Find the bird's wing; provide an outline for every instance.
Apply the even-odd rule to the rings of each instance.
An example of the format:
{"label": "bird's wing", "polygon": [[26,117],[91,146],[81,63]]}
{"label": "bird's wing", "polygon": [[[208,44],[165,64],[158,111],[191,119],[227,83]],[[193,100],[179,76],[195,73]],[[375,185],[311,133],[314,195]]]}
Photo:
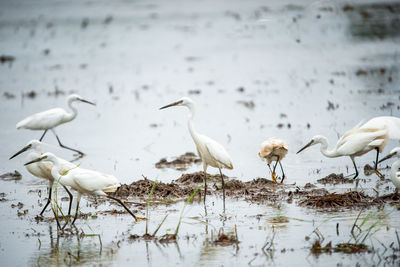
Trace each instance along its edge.
{"label": "bird's wing", "polygon": [[59,162],[61,166],[61,171],[63,172],[67,172],[73,169],[77,168],[77,164],[76,166],[75,164],[63,159],[58,157]]}
{"label": "bird's wing", "polygon": [[388,137],[391,139],[400,139],[400,118],[391,116],[379,116],[381,117],[377,117],[373,118],[361,126],[362,129],[373,128],[380,128],[387,127],[388,131]]}
{"label": "bird's wing", "polygon": [[61,123],[64,118],[67,114],[65,110],[61,108],[55,108],[53,109],[52,109],[37,113],[32,115],[17,123],[16,128],[18,129],[25,128],[35,130],[50,129]]}
{"label": "bird's wing", "polygon": [[351,155],[363,151],[367,147],[378,147],[386,141],[384,139],[378,137],[384,136],[387,132],[386,128],[381,130],[369,131],[361,130],[353,133],[345,138],[341,142],[339,147],[337,144],[336,148],[337,152],[344,155]]}
{"label": "bird's wing", "polygon": [[336,144],[336,148],[340,147],[341,146],[346,142],[346,138],[351,135],[358,131],[359,130],[361,125],[362,125],[364,121],[361,121],[351,129],[344,133],[342,137],[338,140]]}
{"label": "bird's wing", "polygon": [[75,183],[81,188],[87,191],[92,192],[107,189],[113,187],[118,188],[120,185],[118,181],[114,176],[104,174],[96,171],[89,170],[78,168],[71,171],[71,175],[73,175]]}
{"label": "bird's wing", "polygon": [[210,156],[217,162],[221,164],[226,168],[231,169],[233,169],[233,165],[230,156],[223,146],[218,143],[212,139],[205,136],[203,136],[203,140],[205,141],[205,146]]}

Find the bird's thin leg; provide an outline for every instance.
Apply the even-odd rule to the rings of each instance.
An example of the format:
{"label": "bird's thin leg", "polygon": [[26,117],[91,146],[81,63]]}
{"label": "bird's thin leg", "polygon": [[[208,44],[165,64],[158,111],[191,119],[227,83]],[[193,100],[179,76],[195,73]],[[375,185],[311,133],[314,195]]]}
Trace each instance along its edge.
{"label": "bird's thin leg", "polygon": [[63,187],[66,191],[68,193],[70,201],[69,199],[68,217],[69,216],[71,215],[71,209],[72,205],[73,197],[72,193],[68,190],[66,186],[63,185]]}
{"label": "bird's thin leg", "polygon": [[374,168],[375,172],[380,179],[383,180],[384,180],[384,176],[379,172],[378,167],[379,152],[379,148],[376,148],[376,153],[377,151],[375,164]]}
{"label": "bird's thin leg", "polygon": [[355,170],[355,176],[352,178],[355,179],[358,177],[358,172],[357,167],[355,161],[353,157],[351,157],[351,159],[353,163]]}
{"label": "bird's thin leg", "polygon": [[280,158],[279,157],[278,155],[277,158],[277,159],[273,169],[272,176],[272,181],[275,183],[277,183],[276,179],[276,175],[275,171]]}
{"label": "bird's thin leg", "polygon": [[44,137],[48,130],[45,130],[40,139],[38,140],[41,141],[42,141]]}
{"label": "bird's thin leg", "polygon": [[204,198],[203,200],[204,204],[205,216],[207,216],[206,198],[207,192],[207,175],[206,171],[207,167],[203,165],[204,179]]}
{"label": "bird's thin leg", "polygon": [[273,173],[271,172],[273,172],[269,163],[267,163],[267,165],[269,169],[271,174]]}
{"label": "bird's thin leg", "polygon": [[132,215],[135,220],[136,222],[137,220],[136,216],[132,213],[132,212],[120,199],[112,197],[113,196],[108,196],[108,195],[105,197],[112,199],[116,201],[120,204],[127,210],[130,215]]}
{"label": "bird's thin leg", "polygon": [[56,137],[57,140],[60,146],[64,148],[75,152],[81,155],[82,156],[86,155],[84,153],[80,151],[66,146],[62,144],[58,136],[54,130],[53,128],[52,130],[53,132]]}
{"label": "bird's thin leg", "polygon": [[49,194],[47,202],[42,210],[40,214],[41,217],[42,215],[50,203],[51,202],[52,188],[53,184],[54,183],[50,182],[49,190]]}
{"label": "bird's thin leg", "polygon": [[77,203],[75,215],[73,220],[71,224],[73,225],[75,222],[77,218],[79,212],[79,208],[80,198],[81,196],[79,192],[77,198]]}
{"label": "bird's thin leg", "polygon": [[282,178],[280,182],[281,183],[283,183],[284,178],[285,180],[285,174],[281,163],[279,160],[279,164],[282,172]]}
{"label": "bird's thin leg", "polygon": [[223,194],[223,212],[225,215],[225,188],[223,175],[220,168],[219,167],[220,176],[221,174],[221,179]]}

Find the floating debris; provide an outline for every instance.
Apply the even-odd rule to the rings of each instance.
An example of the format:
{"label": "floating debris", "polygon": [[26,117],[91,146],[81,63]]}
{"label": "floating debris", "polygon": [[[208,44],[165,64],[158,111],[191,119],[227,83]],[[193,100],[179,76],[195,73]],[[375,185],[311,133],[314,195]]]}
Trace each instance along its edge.
{"label": "floating debris", "polygon": [[15,60],[16,58],[14,56],[6,55],[1,55],[0,58],[0,63],[2,64],[9,63],[10,65],[11,67],[11,65]]}
{"label": "floating debris", "polygon": [[11,172],[0,175],[0,179],[7,181],[14,180],[21,180],[22,178],[22,176],[16,169],[13,173]]}
{"label": "floating debris", "polygon": [[237,103],[241,104],[247,108],[253,110],[255,106],[254,102],[252,101],[237,101]]}
{"label": "floating debris", "polygon": [[160,161],[155,164],[156,168],[174,168],[178,170],[186,170],[192,163],[197,164],[201,163],[201,159],[195,154],[192,152],[186,152],[186,153],[182,155],[171,161],[169,161],[165,158],[162,158]]}
{"label": "floating debris", "polygon": [[318,183],[326,185],[326,184],[330,184],[334,185],[339,184],[353,183],[354,181],[354,179],[346,178],[344,178],[343,174],[338,174],[332,173],[327,176],[316,181],[318,182]]}

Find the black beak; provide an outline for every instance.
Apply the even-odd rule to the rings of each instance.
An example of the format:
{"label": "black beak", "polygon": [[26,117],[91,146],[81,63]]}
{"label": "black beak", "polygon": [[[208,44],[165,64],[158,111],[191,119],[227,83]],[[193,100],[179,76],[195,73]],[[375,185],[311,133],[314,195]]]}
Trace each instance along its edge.
{"label": "black beak", "polygon": [[24,164],[24,166],[28,166],[27,165],[41,161],[47,158],[47,156],[42,156],[29,162]]}
{"label": "black beak", "polygon": [[9,160],[13,159],[15,157],[31,148],[31,144],[30,144],[26,146],[22,149],[9,158]]}
{"label": "black beak", "polygon": [[161,107],[160,110],[170,107],[178,105],[182,103],[184,101],[181,100],[176,102],[175,102],[165,106]]}
{"label": "black beak", "polygon": [[84,99],[80,99],[81,103],[82,102],[96,106],[96,104],[92,102],[88,101]]}
{"label": "black beak", "polygon": [[296,154],[300,153],[301,152],[310,146],[314,143],[314,140],[311,140],[309,143],[299,150]]}
{"label": "black beak", "polygon": [[389,154],[383,158],[378,161],[378,163],[380,163],[388,159],[389,159],[395,155],[395,153],[391,153]]}

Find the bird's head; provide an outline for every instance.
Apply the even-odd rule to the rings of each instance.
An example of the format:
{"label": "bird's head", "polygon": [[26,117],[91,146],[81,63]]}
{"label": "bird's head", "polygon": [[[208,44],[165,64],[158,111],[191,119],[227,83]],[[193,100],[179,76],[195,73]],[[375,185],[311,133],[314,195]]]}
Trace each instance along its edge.
{"label": "bird's head", "polygon": [[395,156],[395,157],[400,158],[400,147],[395,147],[397,148],[392,149],[389,154],[380,160],[379,161],[378,163],[380,163]]}
{"label": "bird's head", "polygon": [[10,159],[10,160],[15,157],[29,150],[35,150],[41,152],[42,143],[38,140],[34,139],[27,143],[27,145],[20,150],[8,159]]}
{"label": "bird's head", "polygon": [[93,105],[97,105],[96,104],[87,100],[83,99],[80,95],[76,94],[72,94],[68,97],[68,101],[69,103],[71,102],[78,101]]}
{"label": "bird's head", "polygon": [[49,152],[47,152],[43,154],[39,157],[35,159],[24,164],[24,166],[26,166],[33,163],[39,162],[44,160],[53,162],[54,163],[56,159],[55,160],[55,155]]}
{"label": "bird's head", "polygon": [[307,148],[313,145],[323,142],[324,137],[320,135],[317,135],[315,136],[311,139],[309,143],[308,143],[295,154],[297,154],[301,152]]}
{"label": "bird's head", "polygon": [[190,108],[194,105],[194,101],[188,97],[183,97],[178,100],[172,103],[167,105],[160,108],[160,110],[163,109],[168,108],[174,106],[185,106],[189,108]]}

